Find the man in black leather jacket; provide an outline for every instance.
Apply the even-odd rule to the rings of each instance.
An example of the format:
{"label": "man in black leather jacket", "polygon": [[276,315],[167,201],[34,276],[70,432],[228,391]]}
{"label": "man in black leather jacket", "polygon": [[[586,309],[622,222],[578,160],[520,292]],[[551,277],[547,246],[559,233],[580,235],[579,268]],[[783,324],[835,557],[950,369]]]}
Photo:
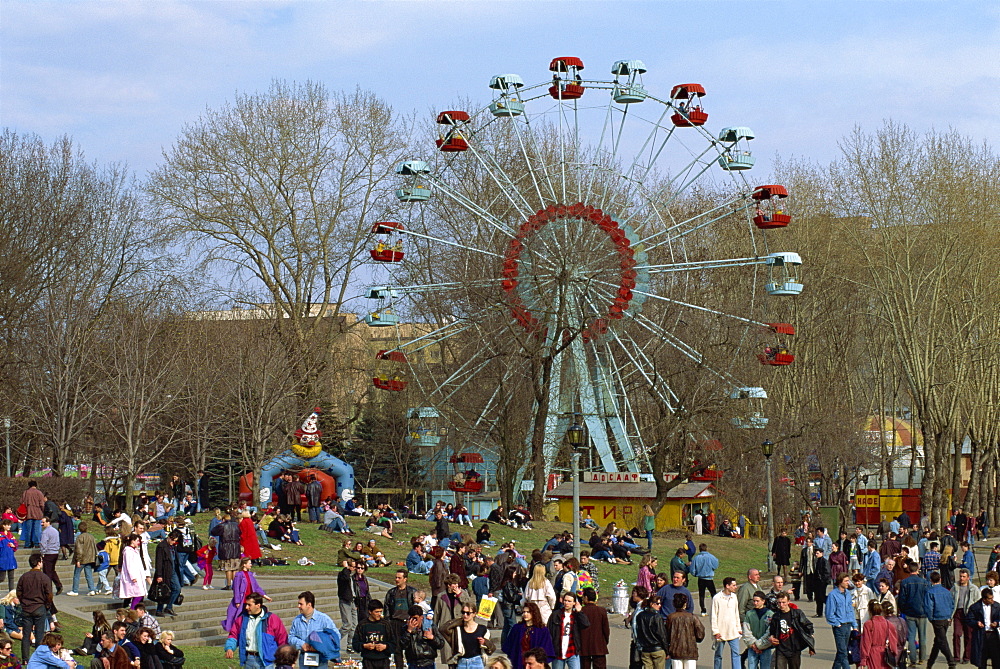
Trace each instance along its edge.
{"label": "man in black leather jacket", "polygon": [[646,602],[646,607],[636,616],[636,646],[642,657],[644,666],[650,661],[654,667],[664,667],[669,642],[663,618],[660,614],[661,600],[658,595],[651,595]]}
{"label": "man in black leather jacket", "polygon": [[435,625],[424,626],[425,615],[421,606],[415,605],[409,608],[407,624],[401,635],[400,641],[408,666],[417,669],[432,669],[435,665],[438,652],[444,645],[443,638]]}

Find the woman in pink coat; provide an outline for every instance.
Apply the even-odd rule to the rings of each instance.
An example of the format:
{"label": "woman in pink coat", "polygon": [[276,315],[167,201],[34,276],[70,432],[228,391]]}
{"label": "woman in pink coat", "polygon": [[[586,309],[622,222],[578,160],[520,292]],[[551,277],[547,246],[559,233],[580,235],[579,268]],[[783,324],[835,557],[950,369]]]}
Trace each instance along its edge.
{"label": "woman in pink coat", "polygon": [[885,654],[887,647],[897,659],[900,651],[896,627],[882,615],[882,606],[876,601],[871,601],[868,606],[871,617],[864,625],[860,644],[861,658],[859,666],[863,669],[894,669],[885,661]]}
{"label": "woman in pink coat", "polygon": [[146,579],[146,570],[141,552],[141,536],[134,534],[129,534],[125,539],[125,546],[122,552],[121,561],[121,571],[119,585],[119,594],[124,600],[122,606],[134,609],[146,597],[148,590]]}
{"label": "woman in pink coat", "polygon": [[239,523],[240,533],[240,540],[243,552],[243,557],[253,560],[257,560],[262,557],[262,553],[257,536],[255,525],[249,510],[242,511],[242,518]]}

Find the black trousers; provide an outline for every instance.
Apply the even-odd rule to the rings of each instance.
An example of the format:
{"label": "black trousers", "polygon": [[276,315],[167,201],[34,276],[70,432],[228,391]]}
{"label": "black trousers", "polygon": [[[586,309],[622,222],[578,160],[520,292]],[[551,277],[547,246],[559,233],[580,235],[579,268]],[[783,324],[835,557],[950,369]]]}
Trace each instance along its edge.
{"label": "black trousers", "polygon": [[992,661],[992,669],[1000,669],[1000,633],[994,632],[984,633],[983,646],[981,650],[979,669],[986,669],[988,661]]}
{"label": "black trousers", "polygon": [[934,620],[930,621],[932,626],[934,635],[933,644],[928,657],[927,664],[928,669],[933,664],[937,657],[939,652],[944,656],[949,666],[954,666],[955,662],[948,641],[948,629],[952,620],[948,619],[946,620]]}
{"label": "black trousers", "polygon": [[791,655],[784,655],[776,650],[773,654],[776,669],[800,669],[801,663],[801,652]]}
{"label": "black trousers", "polygon": [[702,613],[706,613],[707,611],[705,603],[705,593],[707,589],[713,598],[716,594],[716,587],[713,579],[705,579],[698,577],[698,581],[699,603]]}

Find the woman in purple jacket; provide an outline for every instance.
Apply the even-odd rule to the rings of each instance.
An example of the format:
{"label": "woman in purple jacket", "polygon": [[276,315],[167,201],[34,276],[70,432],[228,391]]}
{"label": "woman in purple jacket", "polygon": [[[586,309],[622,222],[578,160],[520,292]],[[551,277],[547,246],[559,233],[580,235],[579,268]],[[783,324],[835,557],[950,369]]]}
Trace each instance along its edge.
{"label": "woman in purple jacket", "polygon": [[502,645],[502,650],[510,659],[513,665],[513,669],[523,669],[523,653],[532,648],[542,648],[547,653],[550,662],[555,656],[550,634],[537,604],[529,601],[523,605],[522,621],[514,624]]}
{"label": "woman in purple jacket", "polygon": [[266,601],[270,602],[271,598],[266,595],[264,589],[259,585],[250,569],[252,562],[250,558],[243,558],[240,563],[240,569],[236,573],[232,584],[233,598],[228,607],[226,619],[220,623],[227,632],[231,629],[236,618],[242,614],[247,597],[254,592],[260,593]]}

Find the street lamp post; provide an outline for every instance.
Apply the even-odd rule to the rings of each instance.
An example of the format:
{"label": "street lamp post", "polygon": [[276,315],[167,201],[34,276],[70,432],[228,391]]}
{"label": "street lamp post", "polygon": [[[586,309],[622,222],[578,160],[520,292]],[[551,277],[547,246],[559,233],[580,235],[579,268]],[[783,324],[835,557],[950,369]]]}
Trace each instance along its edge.
{"label": "street lamp post", "polygon": [[566,438],[572,449],[573,500],[573,553],[578,562],[580,558],[580,476],[579,465],[581,454],[580,448],[584,440],[584,429],[574,420],[574,424],[567,429]]}
{"label": "street lamp post", "polygon": [[771,458],[774,453],[774,444],[769,440],[765,440],[761,446],[763,454],[765,458],[766,472],[766,494],[767,524],[767,562],[769,571],[774,568],[773,559],[771,552],[771,548],[774,541],[774,528],[773,511]]}

